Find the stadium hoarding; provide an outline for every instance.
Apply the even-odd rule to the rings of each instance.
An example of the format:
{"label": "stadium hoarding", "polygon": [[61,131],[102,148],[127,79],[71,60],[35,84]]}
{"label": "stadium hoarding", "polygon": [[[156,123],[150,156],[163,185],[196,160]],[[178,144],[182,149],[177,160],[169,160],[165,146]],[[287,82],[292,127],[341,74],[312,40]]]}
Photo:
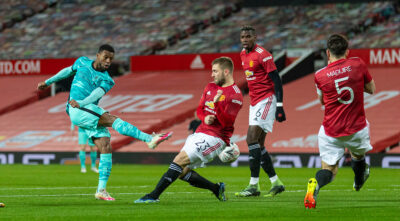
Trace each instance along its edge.
{"label": "stadium hoarding", "polygon": [[55,74],[63,68],[72,65],[77,58],[64,58],[62,59],[34,59],[12,60],[0,60],[0,76],[11,76],[9,75],[17,76],[46,75]]}
{"label": "stadium hoarding", "polygon": [[[78,152],[0,152],[0,164],[13,164],[36,165],[62,164],[69,165],[80,165]],[[147,152],[113,152],[113,163],[118,164],[169,164],[177,154],[176,152],[151,153]],[[303,167],[312,168],[321,168],[321,161],[319,155],[315,154],[275,153],[272,155],[274,162],[274,166],[278,168],[299,168]],[[371,166],[385,168],[400,169],[400,154],[370,154],[366,156],[366,160]],[[230,164],[223,163],[217,158],[208,165],[224,165],[234,167],[248,165],[248,155],[240,155],[238,160]],[[350,156],[347,155],[339,161],[339,167],[350,166]]]}
{"label": "stadium hoarding", "polygon": [[141,71],[162,70],[164,71],[169,70],[211,70],[211,62],[215,59],[223,56],[230,57],[236,65],[236,68],[239,68],[237,64],[241,64],[241,61],[239,53],[211,53],[209,54],[188,54],[166,55],[159,55],[137,56],[131,56],[130,61],[130,68],[131,72]]}
{"label": "stadium hoarding", "polygon": [[370,49],[350,49],[349,57],[360,57],[368,66],[373,67],[383,67],[400,66],[400,48],[372,48]]}

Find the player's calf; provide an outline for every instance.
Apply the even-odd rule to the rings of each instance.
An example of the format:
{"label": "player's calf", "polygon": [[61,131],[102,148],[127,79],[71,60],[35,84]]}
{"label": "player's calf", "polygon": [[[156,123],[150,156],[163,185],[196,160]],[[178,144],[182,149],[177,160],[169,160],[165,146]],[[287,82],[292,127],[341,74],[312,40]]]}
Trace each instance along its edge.
{"label": "player's calf", "polygon": [[370,173],[370,169],[368,164],[367,163],[364,171],[364,172],[362,176],[362,182],[356,182],[356,178],[354,179],[353,188],[356,191],[360,191],[360,190],[366,181],[369,177]]}

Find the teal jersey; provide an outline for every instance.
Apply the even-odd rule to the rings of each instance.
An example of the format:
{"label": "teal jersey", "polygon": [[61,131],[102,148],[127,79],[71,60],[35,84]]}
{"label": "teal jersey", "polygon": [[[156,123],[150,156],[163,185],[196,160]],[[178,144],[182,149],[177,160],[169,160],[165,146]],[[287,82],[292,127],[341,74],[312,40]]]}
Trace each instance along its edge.
{"label": "teal jersey", "polygon": [[[77,101],[79,100],[83,100],[91,94],[93,90],[99,87],[103,89],[106,94],[115,84],[113,80],[109,75],[107,71],[101,72],[94,69],[92,65],[94,61],[86,57],[79,57],[74,63],[72,67],[72,71],[76,73],[75,74],[71,87],[70,94],[70,100],[72,99]],[[96,106],[101,98],[94,102]]]}

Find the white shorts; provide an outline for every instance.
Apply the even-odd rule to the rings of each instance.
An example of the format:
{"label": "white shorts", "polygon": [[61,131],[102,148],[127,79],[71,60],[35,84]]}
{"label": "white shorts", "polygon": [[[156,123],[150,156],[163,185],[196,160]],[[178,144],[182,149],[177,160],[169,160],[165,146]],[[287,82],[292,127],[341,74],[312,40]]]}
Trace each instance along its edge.
{"label": "white shorts", "polygon": [[341,159],[344,154],[346,147],[351,152],[356,155],[365,155],[366,151],[367,152],[373,149],[370,143],[369,126],[368,124],[365,128],[353,134],[348,136],[338,137],[331,137],[325,134],[324,126],[321,126],[318,136],[318,143],[320,154],[321,160],[329,165],[334,165]]}
{"label": "white shorts", "polygon": [[191,169],[194,169],[200,167],[204,167],[206,163],[211,162],[217,155],[223,151],[226,145],[222,139],[202,133],[194,133],[188,137],[181,151],[185,151],[189,158],[191,163],[187,166]]}
{"label": "white shorts", "polygon": [[272,132],[274,120],[275,120],[276,104],[276,99],[275,95],[271,95],[271,96],[259,102],[254,106],[250,105],[249,118],[249,126],[256,125],[262,128],[266,133],[271,132]]}

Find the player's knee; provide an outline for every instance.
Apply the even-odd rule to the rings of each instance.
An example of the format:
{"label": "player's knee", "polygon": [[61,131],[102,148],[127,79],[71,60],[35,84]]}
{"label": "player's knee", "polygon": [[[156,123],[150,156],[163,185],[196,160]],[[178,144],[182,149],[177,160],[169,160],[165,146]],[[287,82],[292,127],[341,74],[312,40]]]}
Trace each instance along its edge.
{"label": "player's knee", "polygon": [[191,169],[187,167],[184,167],[182,172],[179,177],[179,179],[183,179],[186,175],[187,174],[191,171]]}
{"label": "player's knee", "polygon": [[87,146],[85,145],[80,144],[79,146],[81,151],[85,151],[87,149],[85,147]]}
{"label": "player's knee", "polygon": [[185,151],[181,151],[174,159],[173,162],[182,167],[183,168],[184,168],[188,165],[190,164],[190,160],[188,156]]}
{"label": "player's knee", "polygon": [[112,149],[110,143],[110,138],[106,137],[102,137],[100,138],[95,138],[94,141],[95,144],[98,148],[101,154],[102,153],[111,153],[112,151]]}
{"label": "player's knee", "polygon": [[118,117],[114,115],[112,115],[108,113],[104,113],[99,119],[98,124],[99,126],[110,127],[111,127],[114,122]]}
{"label": "player's knee", "polygon": [[365,156],[366,155],[361,155],[353,153],[351,153],[351,157],[355,160],[362,160]]}
{"label": "player's knee", "polygon": [[254,137],[254,135],[249,135],[249,133],[246,139],[246,141],[248,145],[251,144],[258,143],[258,138]]}

